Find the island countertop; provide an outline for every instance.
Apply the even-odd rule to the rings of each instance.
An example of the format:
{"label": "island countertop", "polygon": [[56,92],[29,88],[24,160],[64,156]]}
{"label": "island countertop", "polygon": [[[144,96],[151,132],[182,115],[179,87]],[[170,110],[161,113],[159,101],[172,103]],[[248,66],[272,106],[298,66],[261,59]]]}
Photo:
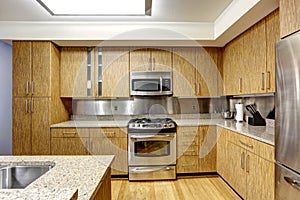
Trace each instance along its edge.
{"label": "island countertop", "polygon": [[30,165],[51,165],[54,167],[25,188],[23,189],[0,189],[0,199],[50,199],[71,199],[77,196],[81,200],[90,199],[100,183],[103,179],[106,172],[111,165],[111,164],[115,156],[104,156],[99,156],[0,156],[0,166]]}

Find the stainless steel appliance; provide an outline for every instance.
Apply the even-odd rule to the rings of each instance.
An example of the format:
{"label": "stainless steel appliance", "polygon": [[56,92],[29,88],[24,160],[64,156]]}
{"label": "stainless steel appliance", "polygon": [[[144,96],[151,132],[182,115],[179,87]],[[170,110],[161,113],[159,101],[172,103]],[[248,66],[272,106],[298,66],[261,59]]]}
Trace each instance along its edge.
{"label": "stainless steel appliance", "polygon": [[133,119],[129,121],[128,126],[128,154],[129,176],[129,180],[155,180],[172,179],[176,179],[176,123],[171,119],[167,118],[163,118],[149,119],[144,118],[142,119]]}
{"label": "stainless steel appliance", "polygon": [[300,32],[298,32],[277,43],[276,50],[276,81],[277,87],[276,102],[276,106],[275,110],[276,114],[275,142],[276,156],[276,200],[292,200],[299,199],[300,195],[300,118]]}
{"label": "stainless steel appliance", "polygon": [[130,95],[138,95],[145,96],[152,95],[150,96],[157,95],[172,95],[172,72],[131,72],[130,75]]}

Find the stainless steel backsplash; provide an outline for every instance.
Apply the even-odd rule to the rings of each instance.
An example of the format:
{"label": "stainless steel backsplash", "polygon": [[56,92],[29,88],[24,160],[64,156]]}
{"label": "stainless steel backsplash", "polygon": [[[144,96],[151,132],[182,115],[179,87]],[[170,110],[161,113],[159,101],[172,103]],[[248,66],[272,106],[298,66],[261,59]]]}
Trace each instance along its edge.
{"label": "stainless steel backsplash", "polygon": [[135,97],[131,99],[109,99],[73,100],[72,109],[73,115],[132,115],[155,114],[185,114],[208,113],[216,113],[221,112],[223,107],[227,100],[223,98],[186,98],[164,97]]}

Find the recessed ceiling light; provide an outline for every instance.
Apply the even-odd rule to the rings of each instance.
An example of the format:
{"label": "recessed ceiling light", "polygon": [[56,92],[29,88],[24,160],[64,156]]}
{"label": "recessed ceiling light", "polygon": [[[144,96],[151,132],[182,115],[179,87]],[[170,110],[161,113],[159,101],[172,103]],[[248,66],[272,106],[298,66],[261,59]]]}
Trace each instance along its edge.
{"label": "recessed ceiling light", "polygon": [[35,0],[39,3],[53,16],[116,16],[147,15],[151,15],[152,0]]}

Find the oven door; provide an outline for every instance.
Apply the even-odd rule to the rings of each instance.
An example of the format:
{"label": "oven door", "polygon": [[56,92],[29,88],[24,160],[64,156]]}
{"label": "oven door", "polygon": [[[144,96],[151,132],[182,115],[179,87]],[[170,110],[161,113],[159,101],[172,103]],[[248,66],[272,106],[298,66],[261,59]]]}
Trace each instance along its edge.
{"label": "oven door", "polygon": [[141,133],[140,134],[136,133],[129,134],[128,139],[129,148],[128,151],[128,161],[130,166],[139,166],[160,165],[170,165],[176,163],[176,134],[174,133],[161,134]]}

